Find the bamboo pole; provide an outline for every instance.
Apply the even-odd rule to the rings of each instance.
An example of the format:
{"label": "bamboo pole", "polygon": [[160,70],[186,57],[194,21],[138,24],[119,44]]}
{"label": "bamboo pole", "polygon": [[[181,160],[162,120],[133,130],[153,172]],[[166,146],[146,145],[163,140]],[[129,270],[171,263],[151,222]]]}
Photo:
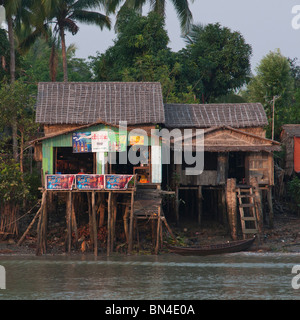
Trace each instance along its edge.
{"label": "bamboo pole", "polygon": [[169,226],[167,222],[165,217],[163,216],[162,215],[161,219],[164,223],[168,231],[173,239],[173,240],[177,241],[177,240]]}
{"label": "bamboo pole", "polygon": [[107,256],[110,256],[111,244],[111,199],[112,193],[113,192],[109,191],[108,196],[108,213],[107,232]]}
{"label": "bamboo pole", "polygon": [[92,211],[91,196],[89,192],[87,192],[88,206],[89,222],[89,227],[90,241],[92,246],[94,243],[93,226],[92,219],[93,221],[92,215]]}
{"label": "bamboo pole", "polygon": [[198,186],[197,194],[198,206],[198,225],[201,226],[202,210],[202,186]]}
{"label": "bamboo pole", "polygon": [[19,247],[22,244],[26,236],[30,230],[43,209],[44,204],[46,200],[46,196],[47,192],[48,191],[44,190],[42,196],[41,205],[39,209],[35,215],[31,222],[22,236],[19,240],[17,244]]}
{"label": "bamboo pole", "polygon": [[76,245],[77,247],[78,238],[78,234],[76,218],[75,207],[75,199],[76,199],[73,195],[73,201],[71,213],[72,215],[71,219],[72,221],[72,230],[74,230],[75,235]]}
{"label": "bamboo pole", "polygon": [[130,210],[131,210],[130,214],[130,218],[129,235],[129,241],[128,252],[130,253],[132,252],[133,244],[133,227],[134,209],[134,191],[132,191],[131,194],[131,206]]}
{"label": "bamboo pole", "polygon": [[251,177],[250,180],[250,185],[253,186],[255,197],[255,209],[257,222],[258,228],[259,233],[261,233],[263,228],[263,213],[262,209],[261,192],[259,188],[259,186],[258,181],[256,177]]}
{"label": "bamboo pole", "polygon": [[236,179],[227,179],[226,192],[226,196],[228,212],[228,219],[233,240],[237,240],[237,206],[236,185]]}
{"label": "bamboo pole", "polygon": [[268,186],[267,194],[267,198],[269,209],[269,224],[270,228],[273,228],[274,226],[274,221],[273,223],[274,215],[273,209],[272,194],[272,187],[270,186]]}
{"label": "bamboo pole", "polygon": [[68,192],[67,201],[67,235],[68,251],[70,254],[71,250],[72,234],[72,192],[70,191]]}
{"label": "bamboo pole", "polygon": [[159,246],[160,232],[161,222],[160,211],[161,207],[159,206],[158,210],[157,223],[157,228],[156,241],[155,254],[158,254]]}
{"label": "bamboo pole", "polygon": [[95,191],[92,191],[92,202],[91,200],[92,206],[92,216],[93,234],[94,250],[94,254],[96,257],[98,253],[97,238],[97,225],[96,216],[95,199]]}

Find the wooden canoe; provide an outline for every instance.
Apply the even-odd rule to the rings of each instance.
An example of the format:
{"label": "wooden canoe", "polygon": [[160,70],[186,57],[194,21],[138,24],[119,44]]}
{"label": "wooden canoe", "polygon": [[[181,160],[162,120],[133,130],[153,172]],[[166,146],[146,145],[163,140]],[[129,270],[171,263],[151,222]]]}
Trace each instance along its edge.
{"label": "wooden canoe", "polygon": [[218,244],[206,245],[195,247],[184,247],[172,246],[168,246],[168,248],[171,252],[182,255],[192,255],[199,256],[219,254],[239,252],[240,251],[244,251],[250,248],[250,247],[253,243],[255,239],[255,237],[254,237],[250,239],[240,240],[224,243]]}

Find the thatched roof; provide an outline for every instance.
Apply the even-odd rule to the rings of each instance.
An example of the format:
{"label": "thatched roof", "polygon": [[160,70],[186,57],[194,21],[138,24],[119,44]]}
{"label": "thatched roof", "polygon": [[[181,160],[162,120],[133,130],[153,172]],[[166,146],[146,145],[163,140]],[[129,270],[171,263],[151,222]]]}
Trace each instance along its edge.
{"label": "thatched roof", "polygon": [[153,124],[164,123],[164,108],[160,83],[132,82],[85,82],[81,83],[77,82],[46,82],[38,84],[38,94],[36,110],[36,122],[44,124],[83,124],[94,123],[101,120],[108,123],[117,124],[121,121],[127,121],[128,125],[143,124]]}
{"label": "thatched roof", "polygon": [[267,126],[268,122],[263,106],[259,103],[240,103],[236,104],[165,104],[165,126],[171,128],[205,128],[223,126],[229,126],[234,128],[253,127],[262,127]]}
{"label": "thatched roof", "polygon": [[288,137],[300,137],[300,124],[286,124],[282,126],[282,129]]}

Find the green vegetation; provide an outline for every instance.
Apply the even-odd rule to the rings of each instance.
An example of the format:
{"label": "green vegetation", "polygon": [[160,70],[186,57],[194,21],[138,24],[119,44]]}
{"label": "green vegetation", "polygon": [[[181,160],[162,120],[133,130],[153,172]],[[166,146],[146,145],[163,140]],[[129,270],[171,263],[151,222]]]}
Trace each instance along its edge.
{"label": "green vegetation", "polygon": [[[35,105],[37,82],[44,81],[156,81],[161,82],[164,102],[175,103],[201,103],[262,102],[270,122],[267,131],[268,137],[272,136],[273,106],[274,101],[274,138],[278,140],[281,125],[285,123],[300,123],[300,67],[295,59],[284,57],[279,50],[267,54],[256,68],[256,75],[251,75],[250,67],[251,45],[247,44],[242,34],[216,23],[207,25],[193,24],[188,0],[172,0],[186,45],[178,52],[174,52],[168,47],[169,38],[165,25],[166,1],[150,1],[144,0],[126,1],[106,0],[0,0],[0,5],[4,5],[6,10],[7,30],[0,29],[0,202],[0,215],[9,211],[18,213],[17,207],[25,211],[29,200],[36,199],[36,190],[39,183],[38,172],[32,159],[32,150],[29,142],[40,135],[40,128],[35,122]],[[76,48],[73,44],[66,45],[65,32],[79,33],[79,23],[95,25],[101,28],[111,28],[109,15],[117,12],[116,35],[113,45],[104,52],[97,52],[87,60],[76,58]],[[289,191],[299,208],[299,179],[297,177],[289,183]],[[146,4],[150,4],[150,11],[145,17],[141,13],[141,8]],[[94,42],[101,42],[101,38],[94,38]]]}

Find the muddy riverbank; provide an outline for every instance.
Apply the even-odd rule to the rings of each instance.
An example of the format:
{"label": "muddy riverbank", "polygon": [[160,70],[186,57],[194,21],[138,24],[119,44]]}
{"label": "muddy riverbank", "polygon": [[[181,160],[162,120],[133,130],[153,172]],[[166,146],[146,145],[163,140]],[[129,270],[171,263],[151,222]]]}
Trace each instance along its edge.
{"label": "muddy riverbank", "polygon": [[[300,252],[300,218],[294,215],[285,215],[281,214],[274,217],[274,228],[265,227],[258,241],[257,239],[249,251],[266,252]],[[231,241],[230,233],[222,225],[206,222],[200,228],[195,222],[187,221],[182,221],[179,227],[170,223],[171,228],[180,245],[191,246],[196,245],[221,243]],[[17,246],[18,238],[8,238],[0,240],[0,254],[36,254],[36,233],[34,228],[27,236],[21,246]],[[65,237],[66,231],[65,226],[56,222],[48,227],[47,253],[52,255],[65,253]],[[151,226],[148,224],[139,226],[139,246],[135,243],[133,254],[154,254],[154,247],[152,243]],[[89,239],[87,226],[83,226],[79,231],[79,241],[75,243],[72,249],[72,254],[92,253],[92,248],[89,243]],[[120,231],[116,242],[115,251],[122,254],[127,254],[127,247],[122,228],[120,223]],[[105,227],[99,230],[98,241],[99,253],[106,253],[106,248]],[[174,244],[174,242],[166,230],[164,233],[164,241]],[[168,251],[164,244],[160,250],[159,254],[167,253]],[[240,234],[238,238],[243,238]]]}

